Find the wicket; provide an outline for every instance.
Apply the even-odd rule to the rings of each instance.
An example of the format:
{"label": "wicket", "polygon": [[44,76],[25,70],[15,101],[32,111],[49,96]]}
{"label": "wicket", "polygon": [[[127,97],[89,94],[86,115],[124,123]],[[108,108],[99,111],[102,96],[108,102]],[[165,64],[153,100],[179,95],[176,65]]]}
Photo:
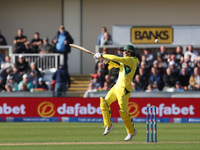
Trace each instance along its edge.
{"label": "wicket", "polygon": [[[156,144],[157,140],[157,131],[156,116],[156,106],[147,106],[147,110],[146,121],[146,134],[147,138],[146,139],[148,144],[149,140],[149,122],[150,124],[150,141],[152,144],[153,140],[153,133],[154,135],[154,141]],[[154,124],[154,128],[153,126]]]}

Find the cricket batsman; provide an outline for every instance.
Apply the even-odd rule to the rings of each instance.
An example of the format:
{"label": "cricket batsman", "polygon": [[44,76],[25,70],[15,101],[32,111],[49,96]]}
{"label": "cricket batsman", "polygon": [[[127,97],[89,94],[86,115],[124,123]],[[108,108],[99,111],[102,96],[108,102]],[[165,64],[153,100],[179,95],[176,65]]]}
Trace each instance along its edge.
{"label": "cricket batsman", "polygon": [[132,92],[132,87],[131,83],[137,67],[139,61],[137,57],[136,58],[136,54],[134,46],[130,45],[126,45],[123,49],[121,49],[123,52],[123,57],[119,57],[114,55],[97,53],[93,57],[98,60],[103,60],[104,63],[107,63],[112,66],[120,69],[119,71],[119,75],[116,83],[110,90],[104,100],[101,96],[100,101],[100,107],[102,111],[103,118],[105,129],[103,135],[107,135],[110,131],[114,129],[114,127],[111,122],[111,112],[110,105],[117,100],[118,100],[118,104],[120,108],[119,113],[121,117],[124,122],[128,135],[126,136],[125,141],[129,141],[135,136],[136,136],[137,132],[134,127],[131,116],[129,115],[128,106],[129,98]]}

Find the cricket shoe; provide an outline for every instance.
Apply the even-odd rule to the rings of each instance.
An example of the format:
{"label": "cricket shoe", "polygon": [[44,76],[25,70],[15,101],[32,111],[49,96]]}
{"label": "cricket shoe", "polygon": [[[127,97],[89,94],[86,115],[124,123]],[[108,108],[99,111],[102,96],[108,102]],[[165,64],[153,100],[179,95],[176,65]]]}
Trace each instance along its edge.
{"label": "cricket shoe", "polygon": [[133,137],[137,135],[137,131],[134,129],[135,132],[132,136],[131,133],[128,133],[128,134],[125,139],[125,141],[130,141]]}
{"label": "cricket shoe", "polygon": [[104,135],[108,135],[106,134],[110,133],[110,131],[114,129],[114,126],[111,124],[110,128],[106,127],[105,126],[105,130],[103,134]]}

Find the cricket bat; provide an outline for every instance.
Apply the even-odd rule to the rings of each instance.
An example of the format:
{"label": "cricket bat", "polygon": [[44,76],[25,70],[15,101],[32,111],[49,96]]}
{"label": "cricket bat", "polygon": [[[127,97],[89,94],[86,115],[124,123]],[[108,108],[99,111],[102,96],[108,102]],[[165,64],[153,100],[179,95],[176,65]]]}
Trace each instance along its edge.
{"label": "cricket bat", "polygon": [[89,54],[94,55],[94,53],[88,50],[83,47],[73,44],[69,44],[71,48],[72,47],[78,49]]}

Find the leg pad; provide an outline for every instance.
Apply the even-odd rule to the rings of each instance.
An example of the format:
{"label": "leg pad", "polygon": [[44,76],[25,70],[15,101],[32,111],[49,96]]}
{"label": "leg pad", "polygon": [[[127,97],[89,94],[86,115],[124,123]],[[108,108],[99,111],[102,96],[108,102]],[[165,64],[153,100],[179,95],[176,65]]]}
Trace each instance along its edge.
{"label": "leg pad", "polygon": [[109,129],[111,125],[111,112],[110,108],[107,103],[106,100],[104,100],[101,96],[100,101],[100,107],[102,111],[103,118],[104,122],[104,126],[108,127]]}
{"label": "leg pad", "polygon": [[131,135],[134,135],[135,133],[134,129],[134,125],[132,121],[132,119],[129,114],[125,111],[123,110],[119,110],[120,115],[122,119],[124,122],[127,132],[127,133],[131,133]]}

